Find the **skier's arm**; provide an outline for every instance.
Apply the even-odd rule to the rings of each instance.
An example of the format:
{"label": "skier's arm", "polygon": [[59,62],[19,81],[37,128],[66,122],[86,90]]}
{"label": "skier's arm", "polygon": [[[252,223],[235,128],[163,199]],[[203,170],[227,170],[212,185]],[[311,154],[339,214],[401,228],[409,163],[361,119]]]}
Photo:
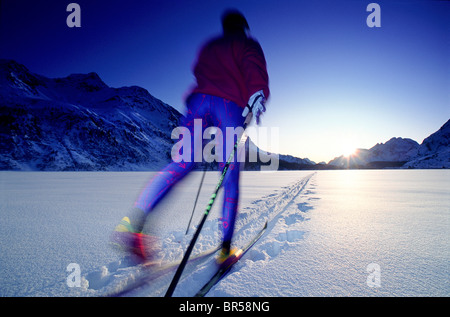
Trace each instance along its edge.
{"label": "skier's arm", "polygon": [[267,70],[265,57],[263,52],[259,43],[253,40],[249,40],[245,50],[242,62],[242,69],[247,87],[247,90],[249,94],[249,97],[261,90],[262,90],[266,99],[269,98],[270,93],[269,86],[269,80]]}

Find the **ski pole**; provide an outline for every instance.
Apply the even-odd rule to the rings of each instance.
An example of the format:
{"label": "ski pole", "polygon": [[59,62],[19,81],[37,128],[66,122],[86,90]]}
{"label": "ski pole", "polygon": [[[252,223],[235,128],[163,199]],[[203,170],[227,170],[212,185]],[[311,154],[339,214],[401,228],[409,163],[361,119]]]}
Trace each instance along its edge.
{"label": "ski pole", "polygon": [[234,154],[236,153],[237,149],[242,137],[245,133],[245,129],[250,122],[252,118],[252,111],[247,116],[243,125],[243,130],[242,134],[238,137],[224,167],[218,183],[213,194],[212,194],[205,211],[203,216],[190,243],[180,264],[177,269],[177,270],[165,295],[165,297],[171,297],[175,289],[185,267],[196,242],[208,215],[212,207],[219,190],[223,182],[225,176],[231,163],[234,159]]}
{"label": "ski pole", "polygon": [[202,176],[199,187],[194,204],[190,219],[187,227],[185,235],[187,235],[194,213],[197,203],[202,186],[206,172],[207,168],[207,166],[205,163],[204,169],[202,175]]}

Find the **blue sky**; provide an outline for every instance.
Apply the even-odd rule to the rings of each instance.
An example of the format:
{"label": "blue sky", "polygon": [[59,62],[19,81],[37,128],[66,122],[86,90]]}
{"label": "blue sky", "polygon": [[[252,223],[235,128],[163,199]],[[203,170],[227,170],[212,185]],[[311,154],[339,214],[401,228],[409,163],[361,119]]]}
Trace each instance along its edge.
{"label": "blue sky", "polygon": [[11,58],[23,64],[33,72],[50,77],[63,77],[73,73],[97,72],[105,83],[113,87],[137,85],[145,88],[156,97],[182,111],[184,107],[184,97],[194,81],[191,70],[199,47],[209,38],[221,32],[220,16],[224,9],[234,7],[242,11],[249,22],[252,34],[260,43],[266,55],[272,95],[267,105],[268,110],[263,119],[263,126],[279,128],[279,138],[276,147],[280,153],[309,158],[317,162],[330,160],[351,148],[368,148],[394,137],[412,138],[420,143],[450,118],[450,1],[374,1],[381,7],[381,28],[369,28],[366,23],[368,1],[361,0],[325,1],[246,0],[236,1],[199,0],[195,1],[112,0],[72,0],[81,6],[81,28],[68,28],[66,6],[73,1],[55,0],[38,1],[2,0],[0,12],[0,58]]}

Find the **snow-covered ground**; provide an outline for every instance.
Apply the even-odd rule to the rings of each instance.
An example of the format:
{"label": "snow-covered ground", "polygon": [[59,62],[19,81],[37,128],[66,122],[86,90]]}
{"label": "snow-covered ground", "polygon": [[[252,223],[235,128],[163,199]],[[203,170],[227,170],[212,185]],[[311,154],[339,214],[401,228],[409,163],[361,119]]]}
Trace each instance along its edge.
{"label": "snow-covered ground", "polygon": [[[268,230],[260,240],[219,284],[210,291],[209,296],[450,296],[450,250],[449,243],[450,221],[450,170],[351,170],[349,171],[242,172],[240,212],[235,233],[235,245],[243,245],[269,220]],[[123,282],[139,274],[137,267],[128,267],[125,258],[108,245],[109,236],[114,227],[127,212],[141,189],[152,173],[129,172],[0,172],[0,296],[98,296],[121,289]],[[181,259],[219,175],[208,171],[189,234],[184,235],[201,175],[196,172],[185,178],[152,215],[147,229],[158,236],[164,251],[164,260]],[[191,296],[200,288],[214,270],[211,257],[188,265],[174,296]],[[209,249],[219,243],[218,222],[221,198],[220,196],[205,225],[194,253]],[[174,270],[130,295],[143,296],[162,296],[166,290]],[[76,267],[80,269],[80,286],[69,283],[76,281]]]}

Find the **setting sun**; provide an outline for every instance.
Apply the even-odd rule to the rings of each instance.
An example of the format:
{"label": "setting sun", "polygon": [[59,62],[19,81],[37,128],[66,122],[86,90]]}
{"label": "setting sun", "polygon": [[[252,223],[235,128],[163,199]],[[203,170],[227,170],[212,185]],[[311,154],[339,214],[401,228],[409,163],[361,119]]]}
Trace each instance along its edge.
{"label": "setting sun", "polygon": [[342,148],[342,155],[345,155],[343,156],[348,157],[354,154],[355,154],[357,148],[354,146],[350,144],[344,144]]}

